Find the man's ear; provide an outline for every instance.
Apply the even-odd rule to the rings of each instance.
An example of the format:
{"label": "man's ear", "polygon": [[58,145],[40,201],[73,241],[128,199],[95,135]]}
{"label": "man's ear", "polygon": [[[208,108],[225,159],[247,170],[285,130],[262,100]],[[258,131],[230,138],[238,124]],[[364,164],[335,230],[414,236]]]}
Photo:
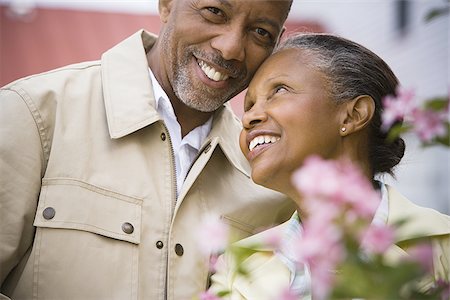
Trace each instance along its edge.
{"label": "man's ear", "polygon": [[172,8],[172,0],[160,0],[159,2],[159,6],[158,6],[161,22],[166,23],[170,14],[170,12]]}
{"label": "man's ear", "polygon": [[362,95],[344,104],[346,107],[344,116],[342,121],[340,130],[341,136],[344,136],[354,132],[360,131],[368,125],[372,119],[375,109],[375,103],[371,96],[366,95]]}
{"label": "man's ear", "polygon": [[276,46],[279,44],[282,39],[283,36],[286,31],[286,27],[284,25],[279,35],[279,37],[277,41]]}

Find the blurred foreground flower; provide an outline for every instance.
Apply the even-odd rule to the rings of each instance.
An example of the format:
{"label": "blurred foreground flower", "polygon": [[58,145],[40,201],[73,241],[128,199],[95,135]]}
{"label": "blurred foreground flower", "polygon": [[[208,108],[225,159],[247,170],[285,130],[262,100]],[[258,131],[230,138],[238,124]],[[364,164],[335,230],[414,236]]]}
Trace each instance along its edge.
{"label": "blurred foreground flower", "polygon": [[229,242],[229,228],[225,223],[221,221],[220,217],[215,215],[208,215],[201,221],[201,225],[197,232],[198,237],[197,239],[200,250],[205,254],[222,252],[227,246]]}
{"label": "blurred foreground flower", "polygon": [[397,91],[397,96],[388,96],[383,99],[384,110],[382,115],[383,121],[382,127],[387,131],[389,130],[388,141],[392,141],[401,134],[406,132],[411,131],[417,135],[423,145],[427,146],[435,144],[441,144],[446,146],[450,146],[450,135],[449,112],[449,98],[436,98],[426,101],[423,106],[419,106],[414,100],[414,92],[411,90],[399,89]]}

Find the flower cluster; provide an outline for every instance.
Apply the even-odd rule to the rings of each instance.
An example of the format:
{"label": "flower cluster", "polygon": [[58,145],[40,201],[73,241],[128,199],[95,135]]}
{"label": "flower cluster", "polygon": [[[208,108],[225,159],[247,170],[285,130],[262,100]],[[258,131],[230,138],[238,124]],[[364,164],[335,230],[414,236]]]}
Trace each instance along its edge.
{"label": "flower cluster", "polygon": [[374,216],[380,201],[380,196],[373,188],[359,169],[349,162],[333,160],[327,161],[313,155],[305,161],[303,167],[294,174],[293,182],[303,196],[303,202],[308,215],[303,224],[303,236],[296,243],[297,263],[308,265],[311,271],[312,283],[312,293],[314,299],[328,299],[333,288],[336,284],[336,272],[352,252],[357,252],[360,244],[364,244],[365,249],[374,253],[384,252],[393,242],[393,230],[385,225],[369,226]]}
{"label": "flower cluster", "polygon": [[429,145],[433,143],[437,143],[450,146],[449,137],[449,123],[448,119],[449,107],[449,98],[437,98],[426,101],[422,107],[416,103],[413,90],[408,90],[399,88],[396,92],[397,96],[388,96],[383,99],[383,122],[382,127],[390,134],[389,138],[392,139],[405,132],[410,131],[414,132],[424,145]]}

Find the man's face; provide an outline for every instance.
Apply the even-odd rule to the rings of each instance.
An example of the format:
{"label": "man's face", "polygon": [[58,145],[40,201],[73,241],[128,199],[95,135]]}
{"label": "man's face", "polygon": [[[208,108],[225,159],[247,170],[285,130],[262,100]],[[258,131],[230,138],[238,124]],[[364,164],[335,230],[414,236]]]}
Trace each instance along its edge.
{"label": "man's face", "polygon": [[173,0],[160,2],[161,16],[164,23],[162,34],[161,52],[164,59],[163,66],[174,93],[181,102],[194,109],[205,112],[212,112],[241,91],[246,88],[253,75],[262,62],[270,55],[281,34],[288,11],[290,1],[240,0]]}

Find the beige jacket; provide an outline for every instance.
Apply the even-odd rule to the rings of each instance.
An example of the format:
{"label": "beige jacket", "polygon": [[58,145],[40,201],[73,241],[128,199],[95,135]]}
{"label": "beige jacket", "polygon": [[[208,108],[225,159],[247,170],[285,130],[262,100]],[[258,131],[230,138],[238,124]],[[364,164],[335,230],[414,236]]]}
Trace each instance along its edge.
{"label": "beige jacket", "polygon": [[205,289],[208,275],[208,257],[202,256],[197,245],[197,230],[202,216],[213,211],[231,226],[236,238],[246,237],[260,227],[283,222],[293,213],[293,204],[281,195],[255,185],[250,179],[248,166],[238,147],[240,122],[226,105],[215,114],[212,129],[187,177],[183,190],[176,201],[174,161],[169,132],[155,109],[155,102],[149,77],[146,53],[152,46],[156,37],[144,31],[139,31],[105,53],[99,61],[76,64],[16,81],[0,89],[0,275],[1,293],[15,299],[121,299],[175,299],[191,299]]}
{"label": "beige jacket", "polygon": [[[279,295],[290,285],[291,273],[284,263],[277,256],[273,255],[274,248],[262,246],[255,247],[254,245],[264,245],[270,236],[281,235],[287,223],[280,225],[252,236],[236,243],[237,247],[251,248],[253,253],[244,260],[244,267],[248,272],[248,276],[243,276],[236,271],[234,259],[230,253],[220,256],[217,265],[217,271],[212,277],[211,289],[216,292],[227,290],[233,291],[226,299],[239,300],[278,300]],[[386,254],[393,262],[408,255],[408,249],[416,238],[430,238],[432,244],[434,264],[434,278],[425,278],[420,284],[425,289],[429,287],[438,279],[449,281],[450,271],[450,217],[431,209],[415,205],[400,194],[393,188],[388,186],[388,195],[389,207],[388,224],[392,225],[405,218],[412,221],[406,223],[398,232],[396,243]],[[310,299],[310,295],[305,295],[300,299]]]}

